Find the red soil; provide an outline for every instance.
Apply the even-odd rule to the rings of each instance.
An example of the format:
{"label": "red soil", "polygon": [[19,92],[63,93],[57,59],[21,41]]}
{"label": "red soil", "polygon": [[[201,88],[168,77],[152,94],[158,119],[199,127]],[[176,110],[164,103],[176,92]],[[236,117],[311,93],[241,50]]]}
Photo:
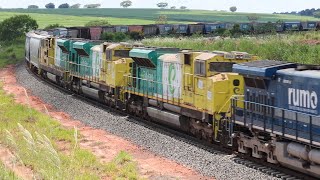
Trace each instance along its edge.
{"label": "red soil", "polygon": [[[197,179],[215,179],[211,177],[205,177],[201,175],[196,171],[165,158],[156,155],[120,137],[111,134],[105,131],[86,126],[79,121],[73,119],[66,113],[57,111],[51,106],[45,103],[37,97],[33,96],[19,84],[17,83],[14,71],[14,67],[10,65],[10,67],[0,70],[0,76],[4,83],[3,89],[9,94],[13,94],[15,98],[16,102],[26,105],[48,114],[53,118],[59,121],[65,128],[77,128],[82,137],[79,141],[80,147],[89,150],[99,158],[103,162],[108,162],[114,158],[122,149],[132,155],[134,160],[138,164],[140,175],[146,178],[155,179],[188,179],[192,180]],[[62,144],[65,142],[58,142],[59,149],[61,147],[63,151],[67,151],[69,149]],[[20,170],[16,173],[18,174]]]}

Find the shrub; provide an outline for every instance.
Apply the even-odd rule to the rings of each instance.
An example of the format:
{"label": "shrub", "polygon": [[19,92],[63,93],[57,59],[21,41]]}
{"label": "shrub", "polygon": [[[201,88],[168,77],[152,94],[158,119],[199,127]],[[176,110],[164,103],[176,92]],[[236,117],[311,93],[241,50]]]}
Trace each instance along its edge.
{"label": "shrub", "polygon": [[101,40],[112,41],[114,41],[114,37],[115,37],[114,33],[104,32],[106,33],[102,33],[101,38]]}
{"label": "shrub", "polygon": [[115,42],[119,42],[124,41],[129,39],[129,38],[125,33],[121,32],[118,32],[114,33],[114,40]]}
{"label": "shrub", "polygon": [[23,35],[31,30],[37,29],[38,27],[38,25],[36,21],[28,15],[17,15],[6,19],[0,23],[0,40],[5,41],[13,41],[20,37],[24,36]]}
{"label": "shrub", "polygon": [[90,21],[85,24],[85,26],[89,27],[90,26],[105,26],[110,25],[108,21],[106,20],[93,20],[95,21]]}
{"label": "shrub", "polygon": [[129,33],[128,33],[130,37],[130,39],[136,40],[140,40],[143,39],[143,34],[140,32],[131,32]]}
{"label": "shrub", "polygon": [[104,32],[101,36],[101,39],[104,40],[115,42],[119,42],[124,41],[130,39],[130,38],[131,37],[126,34],[122,32],[117,32],[113,33],[107,32],[105,34]]}
{"label": "shrub", "polygon": [[65,27],[59,24],[51,24],[47,26],[43,29],[46,30],[48,30],[61,27]]}

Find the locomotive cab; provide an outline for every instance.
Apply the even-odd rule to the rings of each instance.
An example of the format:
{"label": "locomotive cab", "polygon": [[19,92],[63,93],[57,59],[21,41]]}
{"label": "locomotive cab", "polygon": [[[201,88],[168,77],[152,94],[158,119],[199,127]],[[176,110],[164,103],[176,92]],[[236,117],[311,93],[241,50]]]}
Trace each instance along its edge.
{"label": "locomotive cab", "polygon": [[289,63],[278,61],[263,60],[265,61],[259,61],[234,65],[234,71],[244,76],[245,80],[245,87],[244,100],[234,98],[232,104],[232,118],[238,145],[238,151],[242,153],[250,154],[254,157],[259,158],[265,158],[268,162],[285,166],[314,176],[319,178],[320,167],[318,163],[320,159],[317,155],[320,154],[320,121],[318,103],[319,84],[318,79],[320,78],[319,67],[306,66],[302,67],[294,63]]}
{"label": "locomotive cab", "polygon": [[[241,52],[233,52],[229,53],[221,51],[216,51],[211,53],[207,52],[200,52],[187,63],[191,64],[191,68],[184,64],[184,84],[182,101],[184,105],[187,105],[202,113],[202,116],[196,117],[197,121],[202,121],[204,127],[209,124],[211,127],[211,131],[214,131],[214,135],[206,135],[206,137],[212,137],[217,141],[221,141],[222,135],[217,132],[221,132],[222,126],[227,126],[228,122],[221,123],[221,120],[230,118],[230,98],[235,95],[243,94],[243,84],[244,84],[242,76],[232,72],[232,65],[236,63],[252,61],[258,58],[247,53]],[[196,129],[198,125],[191,125]],[[230,143],[229,141],[224,143]],[[189,71],[192,69],[192,72]]]}

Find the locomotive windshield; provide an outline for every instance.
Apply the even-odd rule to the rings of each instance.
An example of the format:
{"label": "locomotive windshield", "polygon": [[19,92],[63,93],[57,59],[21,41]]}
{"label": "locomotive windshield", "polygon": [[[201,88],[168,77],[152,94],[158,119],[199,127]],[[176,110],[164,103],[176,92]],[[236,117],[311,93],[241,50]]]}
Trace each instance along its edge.
{"label": "locomotive windshield", "polygon": [[114,56],[118,57],[122,57],[125,58],[129,57],[129,51],[131,50],[115,50],[114,52]]}
{"label": "locomotive windshield", "polygon": [[210,68],[209,66],[211,72],[232,72],[233,63],[234,64],[236,63],[232,62],[211,62],[210,64]]}
{"label": "locomotive windshield", "polygon": [[106,53],[106,60],[111,60],[112,56],[112,50],[111,49],[107,49],[105,53]]}

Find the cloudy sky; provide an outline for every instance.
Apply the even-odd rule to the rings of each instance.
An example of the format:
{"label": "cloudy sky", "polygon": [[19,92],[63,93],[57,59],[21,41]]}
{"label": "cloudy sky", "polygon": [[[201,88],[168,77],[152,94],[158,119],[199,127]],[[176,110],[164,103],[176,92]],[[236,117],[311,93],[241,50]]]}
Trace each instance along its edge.
{"label": "cloudy sky", "polygon": [[[157,6],[155,4],[159,2],[167,2],[171,6],[175,6],[179,7],[183,5],[187,6],[188,8],[195,9],[222,10],[228,10],[230,6],[237,5],[238,11],[243,12],[264,12],[268,13],[277,12],[293,11],[297,11],[308,8],[320,8],[320,0],[132,0],[133,4],[132,8],[154,8]],[[41,7],[50,2],[52,2],[57,5],[66,2],[70,4],[78,3],[83,4],[94,3],[98,3],[102,4],[102,7],[110,8],[114,8],[119,7],[120,0],[1,0],[1,8],[24,8],[31,4],[35,4]]]}

